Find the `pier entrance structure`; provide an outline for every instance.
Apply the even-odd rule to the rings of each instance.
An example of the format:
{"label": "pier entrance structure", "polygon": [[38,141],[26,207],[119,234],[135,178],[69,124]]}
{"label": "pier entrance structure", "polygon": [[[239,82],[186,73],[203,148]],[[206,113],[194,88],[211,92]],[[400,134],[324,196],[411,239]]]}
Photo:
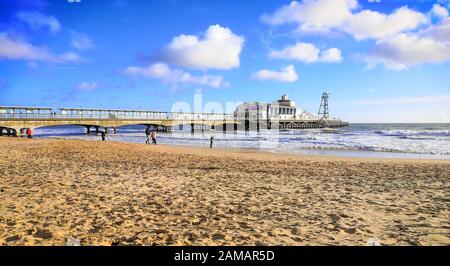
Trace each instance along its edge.
{"label": "pier entrance structure", "polygon": [[190,126],[192,131],[201,129],[202,130],[218,129],[229,130],[236,130],[239,123],[232,114],[198,113],[174,112],[165,112],[142,110],[104,109],[82,108],[65,108],[55,109],[48,107],[17,107],[0,106],[0,135],[6,135],[15,136],[20,135],[28,128],[34,129],[41,127],[65,125],[76,125],[85,127],[87,133],[105,131],[106,133],[111,132],[115,133],[118,127],[129,125],[145,125],[159,131],[170,131],[177,127],[182,127],[184,124]]}
{"label": "pier entrance structure", "polygon": [[324,93],[323,96],[320,109],[319,114],[314,114],[304,111],[297,107],[295,102],[289,99],[287,95],[283,95],[280,99],[271,103],[257,102],[249,102],[239,105],[236,109],[236,119],[241,122],[246,131],[250,131],[264,129],[299,129],[322,128],[329,128],[344,127],[350,124],[338,118],[330,118],[328,111],[328,93]]}

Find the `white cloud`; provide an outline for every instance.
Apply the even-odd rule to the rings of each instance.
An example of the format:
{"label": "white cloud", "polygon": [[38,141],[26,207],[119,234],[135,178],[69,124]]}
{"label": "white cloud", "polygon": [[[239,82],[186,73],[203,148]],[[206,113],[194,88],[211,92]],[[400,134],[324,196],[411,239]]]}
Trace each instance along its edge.
{"label": "white cloud", "polygon": [[158,79],[165,83],[175,86],[180,83],[190,84],[201,85],[217,88],[224,87],[228,86],[228,83],[224,82],[223,77],[216,75],[212,75],[194,76],[189,73],[179,69],[171,69],[167,64],[161,63],[156,63],[144,68],[132,66],[125,69],[123,72],[126,75],[137,77],[143,77],[151,79]]}
{"label": "white cloud", "polygon": [[98,82],[93,81],[95,82],[82,82],[76,85],[75,89],[78,90],[85,91],[92,90],[98,87]]}
{"label": "white cloud", "polygon": [[448,45],[450,45],[450,18],[448,17],[444,19],[438,24],[434,25],[433,25],[419,33],[420,36],[430,37],[437,41],[443,42],[447,44]]}
{"label": "white cloud", "polygon": [[94,47],[93,41],[91,39],[88,35],[80,33],[78,33],[74,31],[72,31],[71,34],[71,39],[72,37],[71,44],[72,46],[77,49],[82,50],[90,49]]}
{"label": "white cloud", "polygon": [[294,82],[298,80],[298,76],[296,72],[295,68],[293,65],[289,65],[279,70],[281,71],[275,71],[264,69],[261,70],[255,73],[251,76],[252,79],[261,80],[267,80],[285,82]]}
{"label": "white cloud", "polygon": [[380,38],[393,35],[416,28],[420,25],[427,22],[425,15],[405,7],[401,7],[391,14],[385,14],[378,12],[364,9],[354,13],[358,6],[358,0],[306,0],[302,2],[293,1],[288,5],[283,6],[272,15],[263,15],[262,20],[267,23],[274,25],[279,25],[289,23],[297,23],[299,32],[311,32],[322,33],[336,30],[348,33],[356,39],[359,40],[370,38]]}
{"label": "white cloud", "polygon": [[437,41],[430,37],[422,37],[410,34],[400,34],[395,36],[394,36],[377,41],[375,47],[368,53],[367,61],[370,68],[378,64],[384,64],[388,69],[395,70],[402,70],[414,65],[429,63],[441,63],[450,60],[450,46],[449,46],[442,42]]}
{"label": "white cloud", "polygon": [[320,59],[321,62],[330,62],[328,63],[340,62],[342,59],[341,51],[339,49],[335,48],[331,48],[322,52]]}
{"label": "white cloud", "polygon": [[287,59],[300,61],[308,63],[322,62],[333,63],[341,61],[341,51],[336,48],[332,48],[322,51],[313,44],[309,43],[298,42],[294,45],[288,46],[282,50],[278,51],[272,51],[268,54],[270,58],[281,59]]}
{"label": "white cloud", "polygon": [[419,25],[427,22],[426,16],[419,12],[414,11],[406,7],[401,7],[393,13],[388,15],[370,10],[363,10],[355,14],[347,21],[342,25],[342,29],[352,35],[355,39],[360,40],[371,38],[376,39],[394,35],[404,31],[411,30],[417,28]]}
{"label": "white cloud", "polygon": [[37,11],[23,11],[17,13],[17,18],[22,21],[28,24],[31,28],[36,29],[42,28],[44,27],[48,27],[51,32],[54,33],[58,32],[60,30],[61,26],[58,20],[53,16],[51,16],[45,15]]}
{"label": "white cloud", "polygon": [[434,4],[431,10],[431,14],[439,18],[445,18],[449,16],[448,10],[444,7],[438,4]]}
{"label": "white cloud", "polygon": [[450,61],[450,18],[447,11],[444,7],[435,4],[428,14],[432,14],[440,19],[434,23],[436,24],[431,24],[425,29],[413,32],[403,33],[379,39],[376,43],[374,48],[369,52],[366,60],[370,69],[379,64],[384,65],[387,69],[394,70],[400,70],[407,69],[413,66],[428,63],[442,63]]}
{"label": "white cloud", "polygon": [[203,69],[207,69],[211,68],[218,69],[228,69],[235,68],[240,66],[240,59],[239,57],[243,47],[244,42],[244,38],[235,34],[228,28],[217,25],[211,25],[207,30],[203,38],[200,38],[194,35],[181,35],[174,37],[170,43],[167,46],[163,54],[163,61],[190,68]]}
{"label": "white cloud", "polygon": [[351,17],[351,10],[357,8],[357,0],[305,0],[302,2],[292,1],[289,5],[285,5],[279,9],[272,15],[263,15],[262,20],[267,23],[274,25],[279,25],[289,23],[295,23],[299,25],[299,30],[306,32],[314,31],[315,32],[320,32],[327,31],[331,28],[340,25]]}
{"label": "white cloud", "polygon": [[0,32],[0,59],[17,60],[21,60],[40,61],[52,63],[63,63],[67,62],[78,63],[85,60],[76,53],[71,51],[63,54],[57,55],[54,54],[47,49],[42,47],[38,47],[31,44],[25,41],[21,40],[15,40],[11,38],[4,32]]}
{"label": "white cloud", "polygon": [[[306,0],[302,2],[294,1],[276,11],[270,16],[266,15],[262,17],[265,22],[275,25],[290,23],[296,24],[299,31],[320,33],[335,32],[345,32],[357,40],[375,39],[375,46],[369,50],[368,54],[365,58],[369,68],[380,64],[392,70],[401,70],[417,65],[431,63],[442,63],[450,60],[450,19],[447,8],[436,3],[429,12],[422,13],[403,6],[390,13],[384,13],[361,8],[356,0]],[[340,52],[331,50],[320,52],[315,46],[302,44],[295,47],[289,47],[281,51],[271,52],[271,57],[296,59],[304,62],[329,61],[333,62],[340,61]],[[438,2],[448,4],[448,0]]]}

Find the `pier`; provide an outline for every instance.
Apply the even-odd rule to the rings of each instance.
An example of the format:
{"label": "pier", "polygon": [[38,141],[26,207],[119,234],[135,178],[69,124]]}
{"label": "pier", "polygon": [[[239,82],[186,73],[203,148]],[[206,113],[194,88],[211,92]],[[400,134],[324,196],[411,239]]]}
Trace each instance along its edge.
{"label": "pier", "polygon": [[56,111],[52,108],[46,107],[0,106],[0,135],[4,135],[15,136],[20,135],[28,128],[33,130],[40,127],[71,125],[81,126],[86,128],[86,133],[97,133],[102,131],[115,133],[119,127],[130,125],[144,125],[151,128],[156,131],[172,131],[176,127],[181,128],[185,125],[190,126],[192,131],[197,130],[226,129],[236,130],[239,122],[235,120],[233,114],[197,113],[171,112],[165,112],[141,110],[105,109],[79,108],[61,108]]}
{"label": "pier", "polygon": [[62,108],[56,109],[48,107],[4,106],[0,106],[0,135],[15,136],[23,135],[27,128],[33,129],[44,127],[67,125],[81,126],[86,128],[86,133],[98,133],[102,131],[106,133],[115,133],[119,127],[130,125],[143,125],[149,127],[153,130],[167,132],[177,129],[182,130],[184,126],[189,126],[192,132],[199,130],[203,131],[212,130],[232,131],[241,130],[250,131],[264,129],[300,129],[334,127],[339,127],[346,126],[349,124],[340,120],[323,118],[319,119],[307,119],[301,118],[277,119],[271,118],[262,120],[247,117],[243,118],[239,117],[236,113],[232,114],[202,113],[174,112],[166,112],[143,110],[107,109],[81,108]]}

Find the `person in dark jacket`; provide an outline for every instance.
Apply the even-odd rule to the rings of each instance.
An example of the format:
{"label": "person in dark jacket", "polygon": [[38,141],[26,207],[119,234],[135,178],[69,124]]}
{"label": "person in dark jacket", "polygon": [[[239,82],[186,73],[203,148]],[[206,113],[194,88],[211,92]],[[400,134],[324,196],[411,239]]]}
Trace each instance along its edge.
{"label": "person in dark jacket", "polygon": [[106,135],[105,131],[102,131],[101,134],[102,141],[105,141],[106,137]]}
{"label": "person in dark jacket", "polygon": [[149,127],[147,127],[145,131],[146,137],[146,142],[144,143],[149,144],[150,144],[150,138],[151,132]]}

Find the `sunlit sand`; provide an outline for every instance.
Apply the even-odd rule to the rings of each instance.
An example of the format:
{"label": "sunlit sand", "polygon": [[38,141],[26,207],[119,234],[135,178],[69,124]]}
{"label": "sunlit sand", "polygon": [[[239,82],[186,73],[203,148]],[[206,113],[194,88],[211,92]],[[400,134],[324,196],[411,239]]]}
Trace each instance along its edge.
{"label": "sunlit sand", "polygon": [[2,137],[0,143],[0,245],[65,245],[68,239],[75,238],[83,245],[376,245],[450,245],[449,203],[448,184],[450,180],[450,162],[443,160],[403,160],[359,159],[275,154],[247,151],[108,142],[69,140],[31,140]]}

